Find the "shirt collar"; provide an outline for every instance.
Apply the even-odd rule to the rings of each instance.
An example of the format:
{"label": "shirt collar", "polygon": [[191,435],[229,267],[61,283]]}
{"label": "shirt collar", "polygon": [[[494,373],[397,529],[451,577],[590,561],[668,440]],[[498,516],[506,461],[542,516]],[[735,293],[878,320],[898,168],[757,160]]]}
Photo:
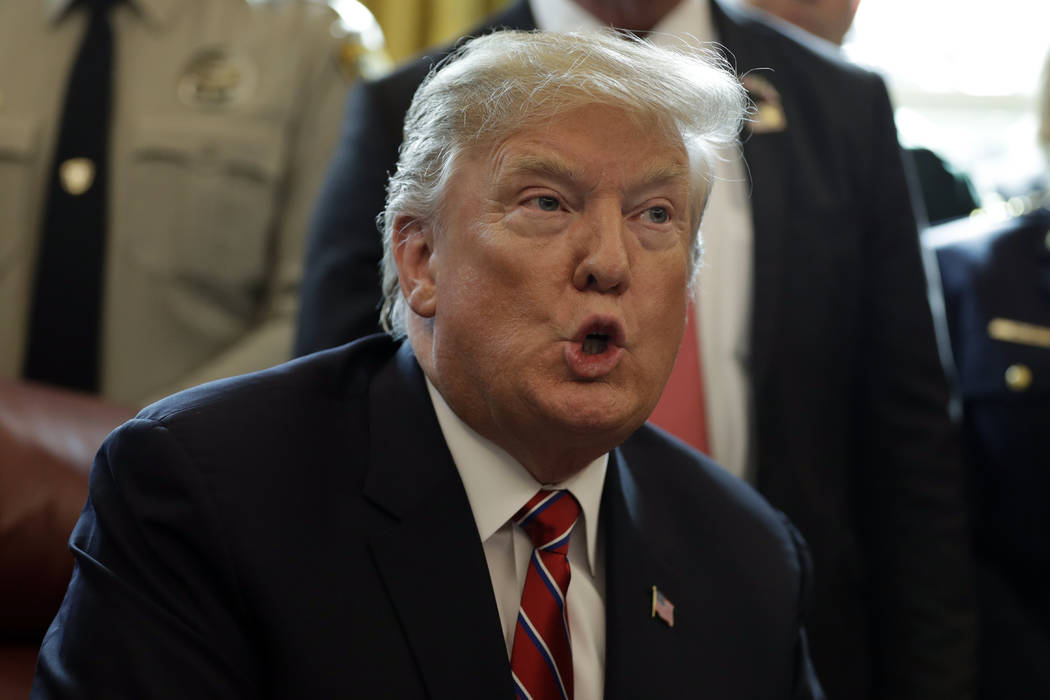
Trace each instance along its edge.
{"label": "shirt collar", "polygon": [[[179,3],[179,0],[124,0],[124,3],[136,9],[148,23],[160,26],[166,23],[172,16]],[[75,0],[42,0],[42,6],[45,20],[49,23],[57,22]]]}
{"label": "shirt collar", "polygon": [[49,23],[53,23],[57,21],[71,4],[74,0],[43,0],[41,4],[44,20]]}
{"label": "shirt collar", "polygon": [[519,509],[543,486],[569,490],[581,506],[583,528],[586,538],[587,556],[592,575],[596,575],[596,565],[600,503],[607,469],[608,452],[595,460],[573,476],[557,485],[541,484],[519,463],[504,450],[475,431],[457,416],[431,382],[427,379],[427,388],[445,440],[461,478],[475,519],[481,541],[485,541],[508,522]]}
{"label": "shirt collar", "polygon": [[[710,0],[682,0],[653,29],[650,36],[657,45],[670,38],[693,38],[701,42],[708,42],[716,40],[709,4]],[[593,30],[604,26],[597,19],[572,0],[529,0],[538,30],[564,32]]]}

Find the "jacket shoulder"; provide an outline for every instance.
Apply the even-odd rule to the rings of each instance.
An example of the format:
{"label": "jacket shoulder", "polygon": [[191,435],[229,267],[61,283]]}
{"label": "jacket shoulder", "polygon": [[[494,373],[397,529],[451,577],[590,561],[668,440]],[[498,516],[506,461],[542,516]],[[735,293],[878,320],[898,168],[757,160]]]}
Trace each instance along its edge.
{"label": "jacket shoulder", "polygon": [[302,409],[311,403],[342,399],[360,395],[367,391],[371,377],[377,368],[393,354],[398,345],[388,337],[376,334],[345,345],[309,355],[260,371],[213,381],[176,393],[144,408],[137,417],[170,426],[207,428],[216,421],[224,425],[236,420],[257,425],[280,420],[283,415]]}
{"label": "jacket shoulder", "polygon": [[992,276],[1003,274],[1010,276],[1016,274],[1017,268],[1035,265],[1040,258],[1050,257],[1050,210],[1044,209],[1029,214],[1000,221],[977,217],[955,221],[930,228],[923,235],[923,244],[935,251],[941,272],[942,282],[946,293],[963,292],[977,281]]}
{"label": "jacket shoulder", "polygon": [[264,30],[278,42],[298,47],[295,53],[301,54],[335,52],[334,58],[347,78],[356,78],[359,74],[369,78],[389,72],[390,61],[385,48],[385,40],[382,29],[368,8],[355,0],[218,0],[215,4],[232,12],[232,22],[250,23],[254,28]]}

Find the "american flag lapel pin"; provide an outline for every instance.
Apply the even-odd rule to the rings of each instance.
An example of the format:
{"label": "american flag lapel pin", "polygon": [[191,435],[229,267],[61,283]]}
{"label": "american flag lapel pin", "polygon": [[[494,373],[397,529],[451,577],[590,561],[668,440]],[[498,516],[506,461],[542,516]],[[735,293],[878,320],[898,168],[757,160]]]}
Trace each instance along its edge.
{"label": "american flag lapel pin", "polygon": [[674,604],[654,585],[652,588],[652,598],[651,617],[654,618],[658,617],[666,623],[670,627],[674,627]]}

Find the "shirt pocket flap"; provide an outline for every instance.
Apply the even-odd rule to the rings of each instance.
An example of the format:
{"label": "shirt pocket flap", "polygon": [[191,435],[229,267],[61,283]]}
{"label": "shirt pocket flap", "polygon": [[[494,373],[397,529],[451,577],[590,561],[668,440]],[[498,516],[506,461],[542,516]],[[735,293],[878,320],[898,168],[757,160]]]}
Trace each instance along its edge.
{"label": "shirt pocket flap", "polygon": [[0,272],[5,271],[10,263],[25,260],[30,255],[29,248],[35,240],[35,233],[30,223],[35,220],[35,208],[42,205],[43,199],[32,190],[35,183],[39,143],[39,118],[26,116],[0,115]]}
{"label": "shirt pocket flap", "polygon": [[0,159],[21,161],[29,159],[36,151],[38,147],[37,139],[38,125],[38,119],[31,117],[9,117],[0,118]]}
{"label": "shirt pocket flap", "polygon": [[284,155],[284,138],[272,125],[218,123],[200,119],[180,119],[160,118],[141,121],[134,130],[132,149],[135,160],[170,160],[207,167],[218,167],[233,174],[263,181],[272,181],[278,178],[282,170]]}

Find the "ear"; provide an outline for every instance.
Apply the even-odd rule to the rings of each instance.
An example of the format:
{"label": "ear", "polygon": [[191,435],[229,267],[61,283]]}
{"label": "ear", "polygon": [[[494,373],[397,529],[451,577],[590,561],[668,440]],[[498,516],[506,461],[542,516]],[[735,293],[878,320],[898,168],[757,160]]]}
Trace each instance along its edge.
{"label": "ear", "polygon": [[395,218],[393,237],[393,252],[399,275],[399,280],[402,293],[413,312],[422,317],[429,318],[434,316],[436,308],[436,278],[431,265],[433,257],[433,235],[430,225],[410,215],[400,215]]}

